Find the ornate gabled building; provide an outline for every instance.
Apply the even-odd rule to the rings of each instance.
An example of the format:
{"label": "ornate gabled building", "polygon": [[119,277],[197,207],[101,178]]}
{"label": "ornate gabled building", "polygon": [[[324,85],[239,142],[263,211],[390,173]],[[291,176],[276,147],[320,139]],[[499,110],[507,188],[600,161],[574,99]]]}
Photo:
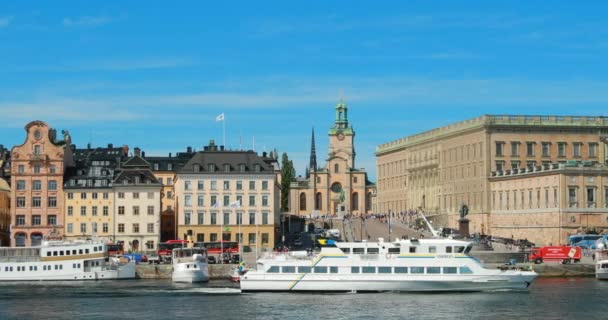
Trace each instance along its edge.
{"label": "ornate gabled building", "polygon": [[185,239],[189,237],[193,240],[200,242],[219,241],[237,241],[253,248],[272,249],[277,239],[280,210],[280,193],[279,182],[280,172],[275,151],[270,157],[264,152],[261,157],[253,151],[227,151],[221,146],[216,146],[213,140],[203,150],[196,153],[177,173],[175,183],[176,204],[178,215],[178,238]]}
{"label": "ornate gabled building", "polygon": [[335,109],[335,123],[329,130],[329,149],[325,167],[318,168],[316,158],[316,150],[314,136],[314,130],[312,135],[310,162],[307,169],[307,176],[292,183],[290,187],[290,213],[298,215],[309,216],[329,214],[349,214],[358,215],[365,214],[371,211],[372,199],[375,193],[375,186],[368,180],[366,170],[355,168],[355,158],[356,154],[354,145],[355,131],[348,121],[348,107],[341,99]]}
{"label": "ornate gabled building", "polygon": [[186,152],[179,152],[174,155],[170,152],[168,157],[144,157],[151,165],[154,176],[158,179],[162,186],[161,195],[161,216],[160,241],[163,242],[170,240],[177,239],[177,226],[176,203],[174,180],[178,171],[190,160],[195,153],[191,147],[188,147]]}
{"label": "ornate gabled building", "polygon": [[10,225],[11,221],[10,210],[10,187],[7,181],[0,176],[0,246],[10,246]]}
{"label": "ornate gabled building", "polygon": [[150,164],[143,158],[139,148],[134,148],[134,155],[122,164],[118,170],[113,182],[114,200],[115,206],[114,233],[113,237],[116,242],[124,242],[125,250],[136,251],[152,251],[156,249],[160,240],[160,193],[162,186],[152,172]]}
{"label": "ornate gabled building", "polygon": [[115,213],[114,202],[113,181],[120,163],[128,157],[128,146],[116,147],[110,144],[105,148],[93,148],[89,145],[83,149],[73,149],[75,166],[67,169],[64,186],[65,198],[65,236],[69,239],[86,239],[95,236],[108,241],[114,241],[114,219]]}
{"label": "ornate gabled building", "polygon": [[27,133],[24,144],[13,147],[11,153],[11,222],[13,226],[11,236],[12,246],[33,246],[40,245],[43,238],[51,233],[56,236],[61,236],[63,232],[63,215],[64,209],[63,180],[65,169],[73,164],[71,144],[71,137],[67,131],[63,131],[63,140],[57,140],[56,135],[56,130],[52,129],[45,123],[41,121],[33,121],[24,126]]}

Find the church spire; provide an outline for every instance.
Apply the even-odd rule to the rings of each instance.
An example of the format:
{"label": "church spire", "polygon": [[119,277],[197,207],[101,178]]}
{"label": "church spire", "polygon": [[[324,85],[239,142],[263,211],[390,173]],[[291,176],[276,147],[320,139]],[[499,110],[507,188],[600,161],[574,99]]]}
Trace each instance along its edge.
{"label": "church spire", "polygon": [[308,171],[307,169],[308,174],[317,170],[317,165],[316,148],[315,143],[314,126],[312,129],[311,148],[310,158],[309,162]]}
{"label": "church spire", "polygon": [[348,128],[348,117],[347,119],[348,108],[346,104],[344,103],[343,98],[341,98],[336,106],[336,115],[335,126],[333,126],[337,129],[343,129]]}

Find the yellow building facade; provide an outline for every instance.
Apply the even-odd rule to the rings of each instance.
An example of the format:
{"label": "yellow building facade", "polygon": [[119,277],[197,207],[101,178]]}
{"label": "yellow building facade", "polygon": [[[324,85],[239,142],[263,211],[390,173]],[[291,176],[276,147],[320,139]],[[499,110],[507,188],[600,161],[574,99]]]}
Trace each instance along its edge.
{"label": "yellow building facade", "polygon": [[114,211],[114,194],[111,188],[102,188],[93,190],[85,188],[72,188],[66,185],[65,192],[65,205],[66,209],[65,216],[65,237],[68,239],[88,239],[94,236],[110,242],[114,242],[114,227],[113,223]]}

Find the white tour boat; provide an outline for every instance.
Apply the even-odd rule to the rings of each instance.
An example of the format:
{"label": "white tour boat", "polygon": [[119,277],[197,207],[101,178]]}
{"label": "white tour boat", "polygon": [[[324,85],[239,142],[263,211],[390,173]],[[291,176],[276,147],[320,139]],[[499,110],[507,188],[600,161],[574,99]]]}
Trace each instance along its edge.
{"label": "white tour boat", "polygon": [[172,277],[173,282],[184,282],[188,283],[203,282],[209,281],[209,275],[207,259],[207,255],[204,248],[175,248],[172,252],[172,264],[173,268]]}
{"label": "white tour boat", "polygon": [[604,243],[603,239],[599,239],[596,243],[597,248],[595,252],[595,275],[597,279],[604,280],[608,280],[608,249],[605,243]]}
{"label": "white tour boat", "polygon": [[423,239],[399,240],[389,244],[381,239],[377,242],[333,243],[334,247],[322,247],[319,253],[306,252],[268,253],[257,262],[257,270],[249,271],[239,279],[242,292],[269,291],[364,292],[405,291],[422,292],[429,291],[481,291],[511,289],[526,289],[538,275],[534,271],[490,269],[486,268],[476,259],[468,255],[471,248],[470,242],[448,239]]}
{"label": "white tour boat", "polygon": [[108,257],[106,243],[88,240],[71,242],[57,241],[44,241],[40,247],[9,247],[0,248],[0,281],[39,281],[62,280],[94,280],[117,279],[135,279],[135,263],[123,258],[112,258]]}

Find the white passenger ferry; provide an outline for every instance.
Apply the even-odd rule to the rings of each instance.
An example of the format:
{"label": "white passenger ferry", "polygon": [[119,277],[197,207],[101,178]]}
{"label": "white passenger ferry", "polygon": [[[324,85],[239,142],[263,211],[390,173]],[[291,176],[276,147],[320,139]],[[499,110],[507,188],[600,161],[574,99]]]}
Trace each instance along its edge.
{"label": "white passenger ferry", "polygon": [[209,282],[209,274],[206,250],[203,248],[176,248],[172,250],[172,282],[184,282],[188,283],[205,282]]}
{"label": "white passenger ferry", "polygon": [[472,245],[468,242],[449,239],[400,240],[389,244],[380,238],[378,242],[334,243],[336,247],[323,247],[319,253],[291,252],[287,254],[271,253],[266,255],[257,262],[257,270],[247,272],[240,280],[242,292],[271,291],[360,292],[409,291],[419,292],[432,291],[478,291],[527,288],[538,275],[533,271],[489,269],[483,267],[479,261],[468,255]]}
{"label": "white passenger ferry", "polygon": [[608,249],[605,242],[603,238],[597,241],[596,244],[597,249],[594,251],[595,257],[595,275],[597,279],[604,280],[608,280]]}
{"label": "white passenger ferry", "polygon": [[102,242],[92,241],[73,242],[53,241],[46,241],[39,247],[22,247],[0,248],[0,281],[41,281],[64,280],[93,280],[116,279],[135,279],[135,263],[123,259],[108,257],[106,245]]}

